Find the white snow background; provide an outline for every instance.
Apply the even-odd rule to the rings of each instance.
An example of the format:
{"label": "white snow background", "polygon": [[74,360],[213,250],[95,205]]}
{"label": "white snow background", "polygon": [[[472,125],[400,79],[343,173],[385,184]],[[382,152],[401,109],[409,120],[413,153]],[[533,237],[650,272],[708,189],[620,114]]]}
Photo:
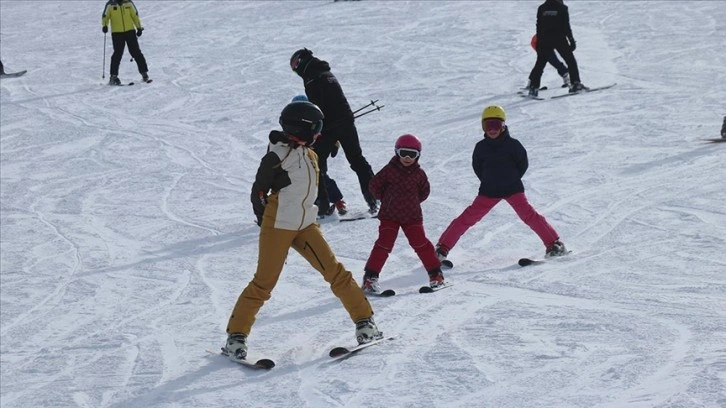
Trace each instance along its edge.
{"label": "white snow background", "polygon": [[[532,102],[516,95],[536,60],[530,44],[538,1],[356,1],[137,1],[145,31],[140,40],[154,84],[143,84],[127,53],[121,64],[121,79],[138,83],[131,87],[107,87],[110,35],[103,67],[102,1],[0,1],[3,64],[9,72],[28,68],[26,76],[1,81],[1,407],[512,407],[726,407],[726,145],[705,144],[700,139],[718,137],[726,99],[726,8],[722,1],[568,1],[584,85],[619,84],[610,90],[560,99]],[[530,166],[524,180],[530,202],[551,222],[573,255],[540,266],[519,268],[518,257],[544,255],[543,245],[504,201],[461,239],[449,256],[457,265],[445,275],[455,286],[429,296],[416,293],[428,278],[402,233],[381,275],[382,286],[399,292],[394,298],[371,298],[380,330],[398,338],[331,365],[327,352],[334,346],[355,344],[353,324],[322,278],[297,253],[291,252],[280,281],[249,337],[250,359],[268,357],[278,362],[271,372],[250,371],[204,350],[222,347],[230,309],[255,270],[258,232],[249,201],[250,186],[282,107],[304,88],[301,79],[288,68],[289,55],[305,46],[330,63],[354,110],[377,98],[384,108],[357,120],[364,153],[376,172],[391,158],[396,137],[411,132],[423,141],[422,165],[431,180],[432,194],[423,205],[427,235],[434,243],[446,227],[475,197],[479,185],[470,164],[472,148],[481,137],[480,112],[489,103],[505,107],[511,134],[528,149]],[[377,234],[377,220],[343,223],[327,220],[321,226],[338,257],[358,280]],[[364,209],[356,178],[342,155],[329,163],[351,209]],[[554,69],[548,66],[543,77],[547,97],[564,92]]]}

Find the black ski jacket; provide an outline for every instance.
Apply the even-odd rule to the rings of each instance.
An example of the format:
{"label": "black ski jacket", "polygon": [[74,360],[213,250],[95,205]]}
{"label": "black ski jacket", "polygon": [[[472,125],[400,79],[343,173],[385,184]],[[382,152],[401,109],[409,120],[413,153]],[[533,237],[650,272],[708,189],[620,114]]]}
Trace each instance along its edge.
{"label": "black ski jacket", "polygon": [[536,27],[538,45],[543,45],[549,47],[555,47],[561,44],[568,38],[570,44],[575,42],[570,25],[568,7],[563,4],[561,0],[546,0],[538,9]]}
{"label": "black ski jacket", "polygon": [[331,73],[329,63],[313,57],[309,64],[302,75],[304,81],[305,91],[310,102],[318,106],[324,114],[324,124],[323,134],[325,134],[325,130],[334,124],[340,125],[346,123],[352,123],[354,120],[352,111],[340,85],[336,77]]}
{"label": "black ski jacket", "polygon": [[528,167],[527,152],[520,142],[509,135],[508,128],[496,139],[492,139],[486,136],[476,144],[473,154],[472,165],[475,173],[480,181],[479,195],[498,198],[504,198],[519,192],[524,192],[524,187],[521,179],[524,175]]}

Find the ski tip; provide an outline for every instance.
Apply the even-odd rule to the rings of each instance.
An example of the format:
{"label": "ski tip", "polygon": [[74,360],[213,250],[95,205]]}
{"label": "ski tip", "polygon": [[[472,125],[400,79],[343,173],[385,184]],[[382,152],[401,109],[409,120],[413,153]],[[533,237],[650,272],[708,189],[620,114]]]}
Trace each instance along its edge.
{"label": "ski tip", "polygon": [[254,365],[260,368],[269,370],[275,367],[275,363],[273,360],[267,359],[259,359]]}
{"label": "ski tip", "polygon": [[387,289],[383,291],[377,296],[382,297],[389,297],[397,295],[395,294],[397,293],[393,290],[391,289]]}
{"label": "ski tip", "polygon": [[441,260],[441,265],[442,269],[452,269],[454,265],[453,266],[453,262],[447,259],[442,261]]}
{"label": "ski tip", "polygon": [[535,263],[535,261],[531,259],[527,258],[520,258],[518,262],[519,266],[524,267],[524,266],[528,266],[534,263]]}
{"label": "ski tip", "polygon": [[329,353],[329,357],[335,358],[349,353],[351,351],[345,347],[334,347]]}
{"label": "ski tip", "polygon": [[424,294],[425,293],[433,293],[450,287],[454,284],[448,282],[444,282],[444,284],[435,288],[431,288],[430,286],[424,286],[420,287],[419,292],[420,293]]}

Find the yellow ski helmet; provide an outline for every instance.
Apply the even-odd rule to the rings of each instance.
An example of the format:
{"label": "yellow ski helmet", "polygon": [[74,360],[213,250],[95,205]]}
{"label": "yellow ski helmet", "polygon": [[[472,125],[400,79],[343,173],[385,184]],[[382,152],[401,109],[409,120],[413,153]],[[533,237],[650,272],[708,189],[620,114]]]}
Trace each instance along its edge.
{"label": "yellow ski helmet", "polygon": [[491,119],[498,119],[502,121],[506,121],[506,115],[504,110],[501,106],[497,105],[490,105],[485,108],[482,113],[482,120]]}

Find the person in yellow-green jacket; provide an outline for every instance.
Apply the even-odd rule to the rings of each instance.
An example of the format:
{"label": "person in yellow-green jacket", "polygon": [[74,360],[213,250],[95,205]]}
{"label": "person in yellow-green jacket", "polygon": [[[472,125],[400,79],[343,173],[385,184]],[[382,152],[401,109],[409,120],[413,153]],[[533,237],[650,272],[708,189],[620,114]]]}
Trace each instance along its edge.
{"label": "person in yellow-green jacket", "polygon": [[137,38],[141,36],[144,29],[141,23],[136,6],[131,0],[109,0],[106,4],[102,17],[102,31],[104,34],[108,32],[108,24],[111,24],[112,39],[114,52],[111,58],[110,69],[110,76],[109,85],[120,85],[121,83],[118,77],[119,66],[123,55],[125,46],[128,45],[129,52],[137,64],[139,72],[142,76],[143,82],[151,82],[148,75],[148,68],[145,58],[140,49]]}

